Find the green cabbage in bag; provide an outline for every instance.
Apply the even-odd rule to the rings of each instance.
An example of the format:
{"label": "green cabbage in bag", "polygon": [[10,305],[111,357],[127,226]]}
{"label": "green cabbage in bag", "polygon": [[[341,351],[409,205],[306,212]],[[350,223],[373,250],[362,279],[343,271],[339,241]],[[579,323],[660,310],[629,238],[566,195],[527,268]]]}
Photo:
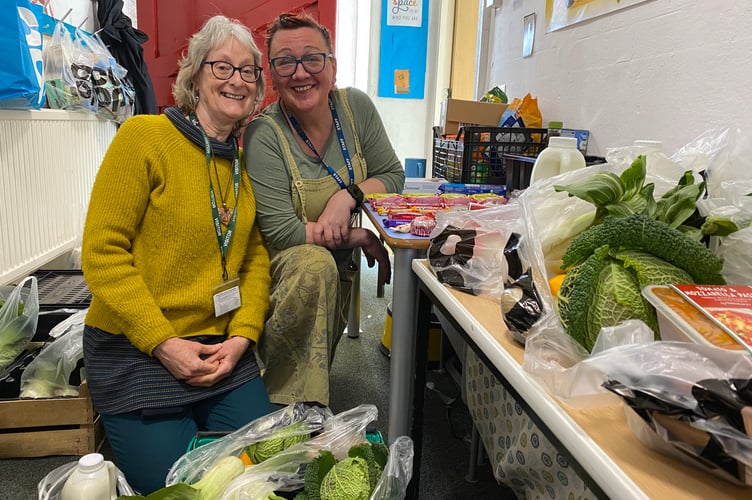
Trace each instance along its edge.
{"label": "green cabbage in bag", "polygon": [[16,286],[4,286],[0,287],[0,343],[0,370],[6,367],[20,354],[25,350],[36,330],[38,320],[39,306],[37,280],[35,276],[30,276]]}

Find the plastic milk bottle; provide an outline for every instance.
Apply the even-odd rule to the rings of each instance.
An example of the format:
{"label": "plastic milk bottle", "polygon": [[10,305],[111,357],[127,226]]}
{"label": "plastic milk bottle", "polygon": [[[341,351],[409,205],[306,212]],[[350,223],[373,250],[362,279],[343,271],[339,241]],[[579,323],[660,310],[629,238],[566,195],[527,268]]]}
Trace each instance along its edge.
{"label": "plastic milk bottle", "polygon": [[90,453],[80,458],[76,467],[64,484],[61,494],[61,500],[115,500],[117,496],[116,490],[117,476],[114,464],[109,461],[105,461],[103,455],[99,453]]}
{"label": "plastic milk bottle", "polygon": [[559,137],[555,136],[549,138],[549,143],[547,148],[540,152],[534,164],[531,175],[530,184],[542,179],[555,176],[562,173],[586,167],[585,158],[577,147],[577,139],[573,137]]}

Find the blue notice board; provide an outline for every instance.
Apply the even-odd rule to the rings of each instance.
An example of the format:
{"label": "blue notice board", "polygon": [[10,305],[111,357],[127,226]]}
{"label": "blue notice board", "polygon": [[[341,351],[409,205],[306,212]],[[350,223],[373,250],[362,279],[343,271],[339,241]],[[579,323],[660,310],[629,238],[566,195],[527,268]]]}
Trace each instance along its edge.
{"label": "blue notice board", "polygon": [[382,0],[383,5],[381,26],[379,80],[378,95],[384,97],[424,99],[426,74],[426,62],[428,31],[428,0]]}

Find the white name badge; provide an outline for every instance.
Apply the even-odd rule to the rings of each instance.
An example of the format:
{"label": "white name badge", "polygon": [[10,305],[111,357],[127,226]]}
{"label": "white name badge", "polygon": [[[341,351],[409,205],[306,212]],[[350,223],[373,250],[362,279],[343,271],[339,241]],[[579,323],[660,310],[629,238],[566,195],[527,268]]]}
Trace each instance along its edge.
{"label": "white name badge", "polygon": [[214,288],[213,299],[215,310],[215,315],[217,317],[239,308],[241,305],[241,298],[239,286],[239,278],[236,276],[223,283]]}

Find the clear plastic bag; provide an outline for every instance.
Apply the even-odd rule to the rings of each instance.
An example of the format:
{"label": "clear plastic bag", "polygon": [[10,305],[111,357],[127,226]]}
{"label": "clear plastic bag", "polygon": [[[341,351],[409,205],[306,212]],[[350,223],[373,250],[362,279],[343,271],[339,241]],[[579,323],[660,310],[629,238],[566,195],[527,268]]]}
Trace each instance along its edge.
{"label": "clear plastic bag", "polygon": [[99,115],[105,119],[121,123],[131,116],[134,109],[135,91],[127,77],[127,70],[117,62],[99,36],[76,29],[72,37],[63,23],[57,23],[51,40],[44,50],[45,70],[45,83],[50,107],[56,109],[76,109],[83,108]]}
{"label": "clear plastic bag", "polygon": [[[78,461],[73,461],[65,464],[49,472],[37,485],[38,495],[38,500],[60,500],[63,487],[66,481],[71,475],[78,465]],[[115,465],[110,465],[115,468],[117,478],[117,482],[116,486],[119,496],[132,496],[136,494],[127,481],[123,473]]]}
{"label": "clear plastic bag", "polygon": [[90,35],[78,29],[76,36],[88,50],[91,58],[91,74],[92,90],[97,101],[96,113],[105,119],[121,123],[133,115],[135,92],[127,78],[127,70],[117,62],[101,39],[97,34]]}
{"label": "clear plastic bag", "polygon": [[[562,192],[554,192],[553,185],[577,183],[601,170],[621,175],[641,149],[631,146],[608,151],[608,164],[595,165],[544,180],[528,188],[519,198],[529,238],[527,243],[541,252],[544,265],[542,271],[548,278],[560,272],[561,257],[572,239],[592,223],[594,212],[594,205]],[[750,141],[741,139],[738,132],[725,129],[706,132],[667,158],[682,172],[691,170],[697,179],[704,170],[711,176],[707,186],[712,196],[707,200],[698,200],[697,206],[702,215],[727,215],[721,208],[732,206],[738,208],[750,202],[744,190],[725,191],[723,182],[734,184],[730,179],[739,178],[739,182],[749,182],[749,171],[740,175],[738,169],[749,164],[752,153]],[[543,317],[527,334],[524,367],[535,376],[553,393],[564,399],[576,399],[577,388],[570,385],[582,378],[573,378],[571,367],[587,358],[587,354],[564,330],[559,321],[552,295],[542,294],[542,298],[552,313]],[[730,283],[749,283],[748,277],[752,266],[752,254],[749,250],[752,237],[748,227],[720,239],[716,253],[724,258],[723,276]],[[655,172],[648,170],[645,183],[654,183],[656,193],[664,192],[678,181],[663,175],[672,169],[664,164]],[[620,342],[624,345],[635,341],[628,333]],[[733,219],[744,225],[744,216]]]}
{"label": "clear plastic bag", "polygon": [[406,436],[400,436],[389,446],[389,458],[380,480],[371,495],[370,500],[400,500],[405,498],[408,485],[412,477],[412,467],[414,455],[414,448],[412,440]]}
{"label": "clear plastic bag", "polygon": [[515,340],[523,344],[532,327],[542,321],[550,321],[551,314],[555,314],[543,267],[543,261],[538,239],[529,233],[529,226],[525,224],[521,216],[522,207],[514,200],[506,205],[470,211],[437,213],[437,224],[432,232],[428,252],[428,260],[432,270],[440,282],[459,290],[492,299],[499,303],[507,329]]}
{"label": "clear plastic bag", "polygon": [[93,113],[97,113],[98,107],[98,103],[92,79],[92,74],[94,67],[94,54],[89,46],[87,45],[84,33],[80,30],[75,30],[72,38],[71,53],[68,60],[70,66],[70,70],[76,89],[81,107]]}
{"label": "clear plastic bag", "polygon": [[658,342],[651,345],[646,345],[617,348],[602,364],[606,387],[625,401],[625,411],[629,426],[643,444],[737,484],[752,486],[752,358],[744,353],[695,344],[676,342]]}
{"label": "clear plastic bag", "polygon": [[615,398],[602,388],[606,372],[610,364],[618,363],[623,353],[635,347],[654,343],[654,334],[646,324],[639,320],[631,320],[614,327],[604,328],[598,338],[592,352],[590,354],[560,327],[551,326],[528,338],[525,347],[523,369],[534,376],[555,396],[570,406],[584,408],[605,406],[615,403]]}
{"label": "clear plastic bag", "polygon": [[[346,457],[350,448],[357,444],[366,442],[366,428],[379,415],[374,405],[361,405],[350,410],[338,414],[326,422],[325,429],[322,433],[307,441],[296,444],[259,464],[249,467],[229,484],[220,498],[224,500],[265,500],[271,491],[294,491],[304,488],[304,465],[311,462],[323,450],[331,451],[338,461]],[[406,436],[399,436],[390,447],[389,458],[382,474],[371,495],[370,500],[400,500],[405,498],[407,487],[412,476],[412,463],[414,455],[412,440]]]}
{"label": "clear plastic bag", "polygon": [[740,230],[727,236],[712,239],[714,251],[724,260],[722,275],[729,284],[748,284],[752,282],[752,234],[752,138],[738,129],[729,128],[709,131],[697,138],[691,147],[687,146],[687,153],[708,158],[705,164],[708,196],[698,200],[697,206],[703,215],[725,217],[731,219],[739,226]]}
{"label": "clear plastic bag", "polygon": [[25,350],[36,331],[39,312],[39,303],[37,277],[29,276],[15,286],[0,286],[0,370],[12,363],[16,357]]}
{"label": "clear plastic bag", "polygon": [[[83,332],[86,309],[75,314],[65,321],[69,326],[65,333],[46,345],[37,357],[24,370],[21,377],[21,398],[41,398],[71,396],[79,396],[78,386],[84,377],[79,373],[74,374],[74,370],[81,369],[83,356]],[[70,384],[72,377],[79,383],[76,385]]]}
{"label": "clear plastic bag", "polygon": [[170,486],[179,482],[192,484],[200,480],[206,471],[220,459],[229,456],[240,456],[246,447],[269,438],[273,432],[277,437],[283,434],[286,436],[312,434],[322,431],[326,425],[333,417],[332,413],[328,408],[310,407],[302,403],[296,403],[256,419],[239,429],[233,432],[187,452],[172,465],[166,477],[165,485]]}
{"label": "clear plastic bag", "polygon": [[75,49],[73,40],[70,33],[62,22],[57,22],[50,40],[44,44],[43,55],[45,87],[48,107],[52,109],[63,109],[70,110],[79,109],[83,107],[78,91],[78,85],[73,72],[75,68],[72,64]]}
{"label": "clear plastic bag", "polygon": [[722,271],[722,275],[727,282],[731,284],[747,284],[752,283],[752,240],[752,226],[747,226],[732,234],[723,238],[720,243],[716,251],[717,255],[724,260],[724,266]]}
{"label": "clear plastic bag", "polygon": [[437,225],[431,232],[427,260],[440,282],[462,291],[492,298],[500,302],[504,287],[504,281],[508,275],[508,268],[503,252],[506,243],[512,233],[519,213],[518,207],[508,205],[499,207],[457,212],[437,212]]}

